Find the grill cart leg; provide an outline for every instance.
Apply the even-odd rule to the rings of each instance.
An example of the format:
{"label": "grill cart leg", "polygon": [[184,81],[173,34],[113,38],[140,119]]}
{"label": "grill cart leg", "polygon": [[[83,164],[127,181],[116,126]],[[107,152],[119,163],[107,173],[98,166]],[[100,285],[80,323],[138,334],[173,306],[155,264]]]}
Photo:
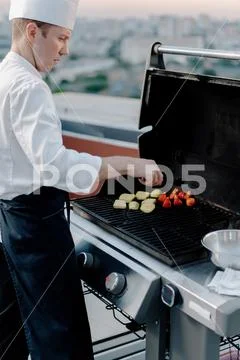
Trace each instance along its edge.
{"label": "grill cart leg", "polygon": [[170,321],[170,359],[173,360],[219,360],[220,337],[212,331],[195,320],[191,318],[176,308],[171,310]]}
{"label": "grill cart leg", "polygon": [[167,310],[164,305],[163,307],[159,313],[160,315],[159,319],[151,323],[147,323],[146,334],[146,352],[145,359],[148,360],[165,360],[166,344],[166,332],[168,316],[167,317],[168,312],[168,308]]}

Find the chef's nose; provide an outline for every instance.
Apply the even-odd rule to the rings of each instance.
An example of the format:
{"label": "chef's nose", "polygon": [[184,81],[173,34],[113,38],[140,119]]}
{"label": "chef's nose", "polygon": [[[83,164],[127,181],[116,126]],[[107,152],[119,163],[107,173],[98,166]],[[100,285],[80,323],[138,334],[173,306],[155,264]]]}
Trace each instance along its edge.
{"label": "chef's nose", "polygon": [[60,55],[69,55],[69,50],[68,43],[66,42],[61,50]]}

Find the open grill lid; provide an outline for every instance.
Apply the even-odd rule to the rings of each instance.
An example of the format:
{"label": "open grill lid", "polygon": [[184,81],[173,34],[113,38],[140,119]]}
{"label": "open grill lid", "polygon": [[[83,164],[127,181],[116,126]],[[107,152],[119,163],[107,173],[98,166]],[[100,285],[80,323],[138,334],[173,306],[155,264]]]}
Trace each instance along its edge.
{"label": "open grill lid", "polygon": [[187,183],[194,188],[200,185],[193,181],[186,181],[182,175],[182,165],[199,165],[204,166],[204,171],[191,170],[188,174],[198,175],[204,178],[206,182],[206,190],[200,195],[205,199],[236,212],[240,212],[240,189],[239,185],[240,173],[240,80],[229,79],[167,71],[164,67],[163,54],[155,55],[156,43],[152,49],[151,61],[147,67],[143,91],[139,127],[141,129],[147,126],[152,126],[152,130],[141,135],[139,139],[139,148],[141,157],[152,158],[159,164],[163,164],[172,170],[176,184]]}

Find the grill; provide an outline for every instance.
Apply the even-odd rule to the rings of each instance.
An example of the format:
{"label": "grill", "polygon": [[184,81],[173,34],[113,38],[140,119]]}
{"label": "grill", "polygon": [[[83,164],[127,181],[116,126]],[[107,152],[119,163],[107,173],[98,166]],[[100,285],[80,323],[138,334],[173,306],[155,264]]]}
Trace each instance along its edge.
{"label": "grill", "polygon": [[134,245],[145,252],[153,256],[171,266],[181,265],[191,261],[198,260],[207,256],[207,254],[201,243],[202,237],[208,232],[222,228],[227,228],[231,220],[234,219],[235,214],[221,208],[199,200],[197,206],[193,208],[171,209],[164,209],[158,204],[153,214],[145,214],[138,211],[122,210],[120,211],[113,208],[113,203],[116,197],[109,197],[99,196],[80,200],[75,203],[75,207],[76,213],[78,207],[88,215],[92,221],[126,241]]}
{"label": "grill", "polygon": [[[218,270],[209,260],[208,256],[201,244],[202,237],[208,232],[226,228],[238,227],[240,216],[239,210],[240,198],[239,182],[240,174],[240,80],[228,79],[169,71],[165,69],[163,53],[231,59],[240,59],[240,54],[214,51],[169,48],[157,43],[152,46],[150,60],[147,64],[143,88],[139,124],[142,133],[138,140],[140,156],[155,160],[165,172],[164,191],[168,191],[177,186],[185,190],[187,185],[196,196],[197,204],[192,208],[185,207],[165,209],[158,205],[152,213],[146,214],[139,211],[117,210],[113,208],[113,202],[121,193],[126,192],[123,185],[117,182],[105,185],[99,195],[73,202],[73,213],[71,225],[79,263],[81,277],[86,283],[87,289],[103,300],[107,307],[127,318],[127,327],[133,331],[146,331],[146,360],[164,360],[167,352],[169,360],[218,360],[220,355],[225,355],[224,346],[229,349],[238,342],[240,331],[240,298],[219,295],[209,291],[207,285]],[[140,190],[148,190],[135,182],[131,193]],[[234,354],[239,350],[232,349]]]}

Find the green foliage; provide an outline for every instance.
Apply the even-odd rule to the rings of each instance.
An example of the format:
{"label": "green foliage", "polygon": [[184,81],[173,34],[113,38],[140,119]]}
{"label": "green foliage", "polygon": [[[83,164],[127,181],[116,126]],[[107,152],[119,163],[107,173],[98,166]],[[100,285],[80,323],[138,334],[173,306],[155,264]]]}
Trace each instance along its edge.
{"label": "green foliage", "polygon": [[89,93],[98,93],[103,90],[107,88],[107,86],[103,84],[99,83],[94,83],[96,84],[91,84],[86,86],[85,89],[86,92]]}
{"label": "green foliage", "polygon": [[94,93],[98,93],[108,88],[108,79],[106,75],[102,73],[100,73],[93,77],[88,77],[86,82],[85,83],[85,91],[87,92]]}
{"label": "green foliage", "polygon": [[94,75],[87,76],[85,75],[78,75],[75,79],[74,81],[65,80],[64,78],[59,85],[60,90],[56,86],[52,88],[52,92],[56,93],[66,91],[86,92],[93,93],[98,93],[108,88],[108,79],[107,75],[101,72]]}
{"label": "green foliage", "polygon": [[54,93],[63,93],[64,92],[62,88],[58,87],[57,89],[57,87],[51,92]]}
{"label": "green foliage", "polygon": [[79,58],[80,57],[76,54],[72,53],[69,55],[69,60],[78,60]]}
{"label": "green foliage", "polygon": [[63,79],[60,83],[60,87],[64,87],[64,86],[69,84],[72,82],[67,81],[69,80]]}

